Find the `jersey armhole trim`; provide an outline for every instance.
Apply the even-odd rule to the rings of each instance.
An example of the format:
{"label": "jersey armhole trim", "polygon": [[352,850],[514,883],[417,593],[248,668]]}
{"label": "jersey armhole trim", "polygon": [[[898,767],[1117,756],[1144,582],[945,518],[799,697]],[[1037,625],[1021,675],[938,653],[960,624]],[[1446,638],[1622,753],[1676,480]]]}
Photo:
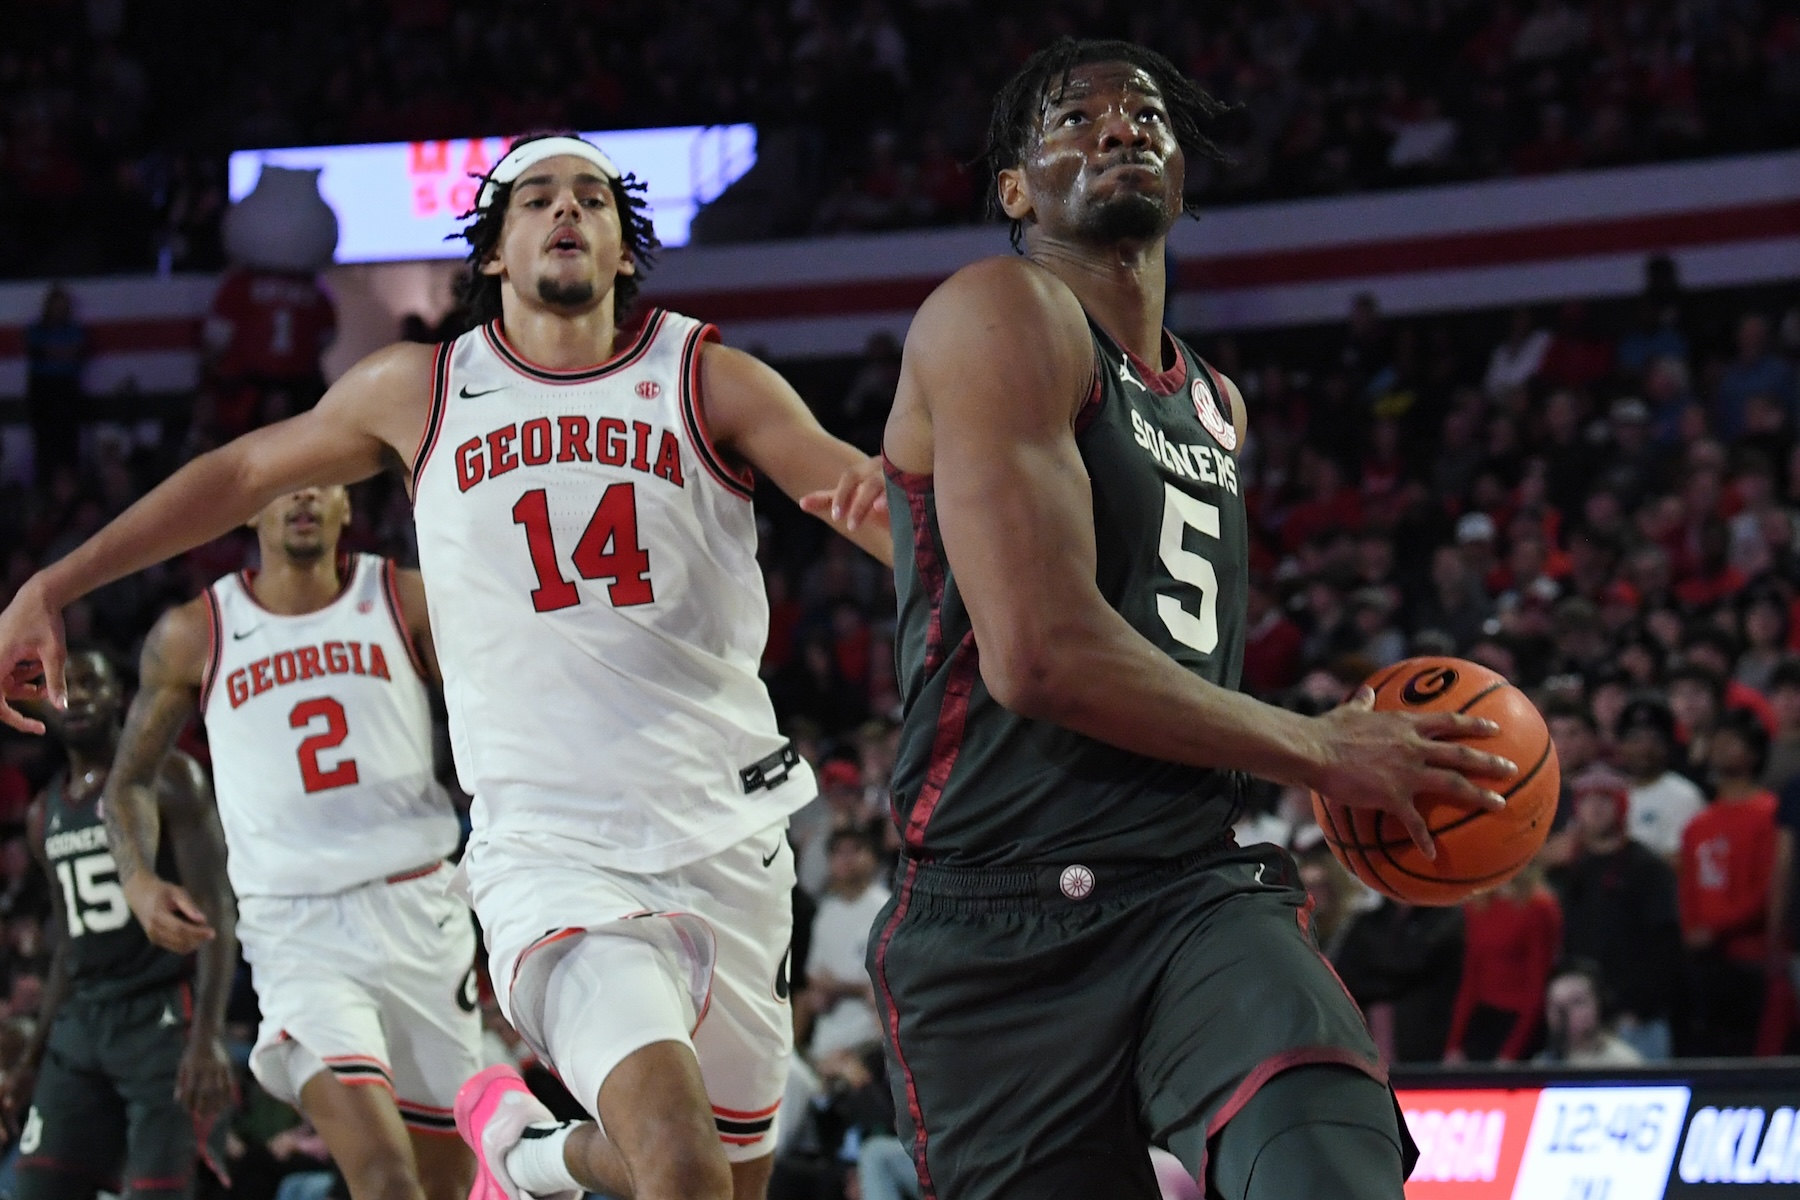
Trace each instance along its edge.
{"label": "jersey armhole trim", "polygon": [[383,558],[381,562],[381,590],[389,614],[415,672],[422,682],[428,682],[428,675],[420,654],[406,623],[398,589],[397,567],[393,560]]}
{"label": "jersey armhole trim", "polygon": [[702,324],[690,333],[683,349],[679,381],[679,404],[685,431],[704,467],[722,487],[743,499],[750,500],[754,495],[754,476],[750,471],[734,472],[712,440],[705,424],[700,378],[700,356],[705,342],[721,340],[717,327],[711,324]]}
{"label": "jersey armhole trim", "polygon": [[202,594],[208,618],[208,648],[199,691],[198,711],[203,720],[208,707],[211,692],[216,678],[217,668],[221,655],[222,635],[222,620],[219,605],[213,588],[209,586]]}
{"label": "jersey armhole trim", "polygon": [[451,355],[455,342],[440,343],[434,359],[431,402],[426,425],[415,453],[410,483],[413,497],[416,503],[420,479],[441,432],[448,396],[448,383]]}
{"label": "jersey armhole trim", "polygon": [[1093,374],[1086,397],[1078,409],[1073,422],[1073,430],[1078,435],[1084,432],[1099,414],[1104,404],[1105,392],[1101,382],[1101,369],[1100,356],[1096,347]]}

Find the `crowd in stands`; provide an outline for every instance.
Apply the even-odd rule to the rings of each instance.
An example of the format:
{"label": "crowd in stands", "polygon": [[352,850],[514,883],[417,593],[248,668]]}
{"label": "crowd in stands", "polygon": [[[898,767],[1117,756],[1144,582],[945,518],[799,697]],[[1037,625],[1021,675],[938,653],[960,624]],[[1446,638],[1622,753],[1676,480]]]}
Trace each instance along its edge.
{"label": "crowd in stands", "polygon": [[[1252,417],[1239,465],[1253,532],[1245,688],[1306,712],[1330,707],[1376,669],[1413,653],[1456,654],[1482,661],[1528,690],[1547,717],[1562,765],[1566,793],[1543,857],[1514,883],[1456,909],[1407,908],[1364,892],[1321,846],[1305,795],[1254,789],[1238,837],[1291,847],[1318,902],[1317,934],[1388,1054],[1399,1063],[1549,1060],[1603,1065],[1680,1055],[1772,1054],[1790,1043],[1799,892],[1792,857],[1800,813],[1800,296],[1790,287],[1712,296],[1685,293],[1668,260],[1652,260],[1632,301],[1393,321],[1364,296],[1336,329],[1212,339],[1203,352],[1242,386]],[[758,499],[772,620],[764,666],[779,713],[820,776],[823,795],[793,823],[799,878],[793,1000],[803,1040],[777,1192],[784,1197],[827,1195],[860,1168],[865,1196],[904,1194],[862,953],[896,847],[884,792],[896,741],[892,575],[767,491]],[[0,483],[0,600],[220,432],[218,406],[197,406],[153,437],[102,422],[51,430],[39,478]],[[0,1027],[2,1055],[34,1012],[44,964],[46,893],[18,835],[25,804],[58,762],[41,741],[0,736]],[[113,647],[128,664],[153,616],[254,553],[245,533],[104,589],[67,611],[70,637]],[[827,426],[873,451],[898,376],[897,346],[877,337],[859,361],[786,366]],[[410,508],[399,482],[385,476],[357,488],[347,546],[413,559]],[[289,1172],[270,1136],[302,1167],[309,1141],[254,1103],[242,1143],[265,1183]],[[53,303],[39,363],[57,383],[61,348],[81,342]],[[247,1038],[255,1000],[245,987],[234,1011]],[[495,1054],[523,1053],[496,1016]]]}
{"label": "crowd in stands", "polygon": [[506,0],[477,6],[442,0],[333,0],[277,10],[213,0],[41,0],[12,13],[0,51],[0,272],[27,277],[155,269],[217,269],[226,154],[236,148],[496,135],[548,126],[611,129],[754,120],[768,139],[788,139],[793,203],[751,232],[758,236],[955,223],[978,218],[982,203],[974,172],[992,90],[1031,52],[1058,34],[1129,37],[1162,51],[1219,97],[1240,107],[1212,131],[1233,160],[1226,166],[1190,165],[1190,188],[1217,203],[1777,148],[1800,141],[1800,14],[1769,0],[1287,0],[1197,8],[1177,1],[791,0],[785,5],[719,0],[669,5],[643,0]]}

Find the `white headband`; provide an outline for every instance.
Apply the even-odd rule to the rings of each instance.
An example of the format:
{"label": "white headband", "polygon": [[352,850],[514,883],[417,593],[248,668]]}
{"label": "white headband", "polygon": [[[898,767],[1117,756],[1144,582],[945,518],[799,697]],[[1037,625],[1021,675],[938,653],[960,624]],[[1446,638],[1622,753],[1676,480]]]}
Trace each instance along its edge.
{"label": "white headband", "polygon": [[622,174],[611,160],[596,147],[578,138],[560,136],[538,139],[518,145],[506,155],[494,169],[480,191],[476,206],[478,212],[487,210],[501,185],[512,183],[527,169],[548,158],[567,155],[581,158],[597,166],[608,180],[618,180]]}

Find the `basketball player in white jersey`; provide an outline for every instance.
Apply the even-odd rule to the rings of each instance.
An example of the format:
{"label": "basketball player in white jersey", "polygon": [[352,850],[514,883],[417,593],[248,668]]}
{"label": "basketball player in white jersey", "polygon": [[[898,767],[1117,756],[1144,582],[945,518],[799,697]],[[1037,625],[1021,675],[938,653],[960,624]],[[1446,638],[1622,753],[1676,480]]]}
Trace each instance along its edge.
{"label": "basketball player in white jersey", "polygon": [[[757,569],[748,470],[756,470],[885,562],[893,555],[885,521],[861,521],[883,506],[879,464],[825,433],[781,377],[688,318],[652,311],[621,331],[617,320],[655,243],[637,190],[598,149],[570,136],[520,141],[483,183],[471,229],[472,307],[486,324],[445,347],[391,346],[352,368],[311,411],[198,458],[75,551],[27,583],[0,619],[0,683],[8,696],[61,698],[61,606],[94,588],[215,536],[296,486],[358,480],[396,462],[409,472],[459,776],[478,802],[462,883],[484,925],[495,986],[507,1016],[599,1121],[556,1126],[513,1074],[481,1072],[458,1098],[458,1124],[478,1153],[476,1200],[598,1192],[641,1200],[754,1200],[765,1192],[791,1035],[785,974],[793,864],[782,835],[788,815],[816,793],[810,771],[780,734],[757,672],[768,612]],[[38,727],[0,703],[0,719],[33,732]]]}
{"label": "basketball player in white jersey", "polygon": [[343,487],[307,488],[276,499],[255,516],[261,566],[217,580],[200,598],[164,613],[146,642],[134,699],[106,793],[105,815],[128,899],[154,941],[187,951],[210,936],[184,889],[154,874],[157,814],[150,787],[156,767],[196,710],[206,725],[243,950],[250,963],[263,1021],[249,1064],[266,1091],[306,1112],[343,1172],[353,1200],[455,1200],[467,1190],[475,1164],[454,1130],[452,1106],[459,1085],[480,1066],[480,1029],[474,994],[475,934],[465,909],[443,892],[460,829],[447,795],[434,776],[429,695],[438,675],[420,576],[372,555],[339,556],[338,543],[351,509]]}

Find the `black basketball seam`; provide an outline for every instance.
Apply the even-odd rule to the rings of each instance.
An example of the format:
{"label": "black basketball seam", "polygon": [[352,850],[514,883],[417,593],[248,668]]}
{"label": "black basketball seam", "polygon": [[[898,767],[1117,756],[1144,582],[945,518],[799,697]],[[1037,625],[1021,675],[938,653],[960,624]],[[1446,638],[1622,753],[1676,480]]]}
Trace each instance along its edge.
{"label": "black basketball seam", "polygon": [[1456,710],[1458,714],[1466,714],[1474,705],[1487,696],[1497,690],[1510,686],[1506,680],[1499,680],[1491,684],[1479,692],[1458,709]]}
{"label": "black basketball seam", "polygon": [[[1503,798],[1509,798],[1539,774],[1546,763],[1553,746],[1553,740],[1546,735],[1545,747],[1535,765],[1502,794]],[[1430,828],[1435,837],[1462,827],[1483,815],[1488,810],[1479,809],[1463,814],[1444,826]],[[1383,839],[1370,848],[1411,844],[1411,838]]]}
{"label": "black basketball seam", "polygon": [[[1408,844],[1410,839],[1395,841],[1384,839],[1371,848],[1380,850],[1382,854],[1395,869],[1408,877],[1422,881],[1458,885],[1478,884],[1506,877],[1516,872],[1521,864],[1515,864],[1499,871],[1472,877],[1451,877],[1421,874],[1410,870],[1396,860],[1392,853],[1392,847]],[[1547,737],[1546,750],[1530,773],[1515,784],[1505,795],[1509,796],[1536,775],[1546,761],[1553,742]],[[1464,821],[1482,815],[1479,811],[1459,820]]]}
{"label": "black basketball seam", "polygon": [[1406,663],[1402,662],[1396,665],[1371,686],[1371,690],[1377,693],[1407,668]]}
{"label": "black basketball seam", "polygon": [[[1379,870],[1370,859],[1359,838],[1353,841],[1346,840],[1340,830],[1329,800],[1321,795],[1321,808],[1330,827],[1326,834],[1327,843],[1335,847],[1353,860],[1360,854],[1367,872],[1379,881],[1378,890],[1385,888],[1391,891],[1391,885],[1381,877]],[[1345,864],[1355,873],[1354,861]],[[1355,832],[1353,817],[1351,821],[1351,832]]]}

